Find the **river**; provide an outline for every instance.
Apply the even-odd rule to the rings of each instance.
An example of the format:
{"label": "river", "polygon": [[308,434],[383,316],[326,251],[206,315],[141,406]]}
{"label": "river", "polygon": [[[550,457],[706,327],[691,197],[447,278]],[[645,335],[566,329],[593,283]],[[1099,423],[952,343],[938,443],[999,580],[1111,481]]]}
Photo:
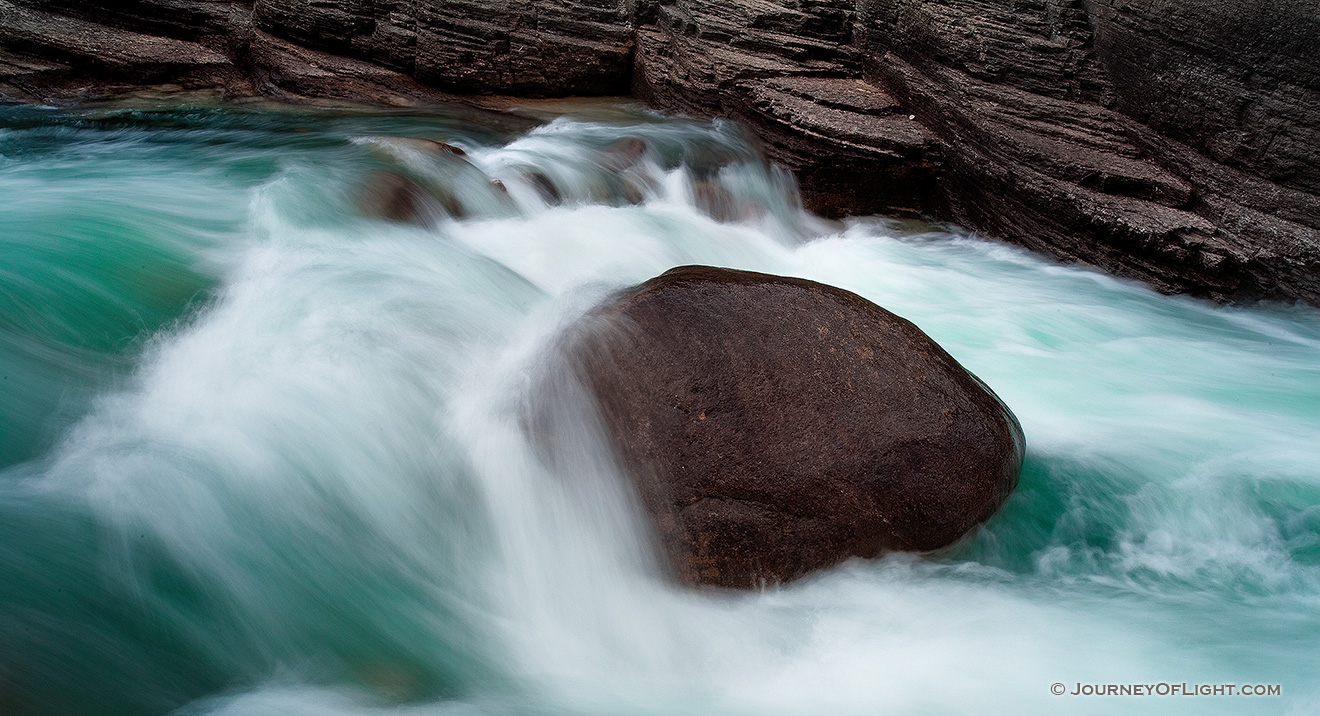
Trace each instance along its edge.
{"label": "river", "polygon": [[[663,117],[634,107],[597,105],[529,129],[452,113],[192,107],[98,110],[0,107],[0,714],[657,714],[1315,714],[1320,704],[1320,312],[1306,307],[1214,305],[1068,266],[947,226],[869,216],[831,223],[803,212],[790,176],[766,164],[736,126]],[[856,292],[914,322],[995,390],[1021,420],[1029,446],[1019,486],[1000,512],[965,542],[940,553],[852,561],[790,585],[753,593],[684,590],[665,581],[620,479],[600,463],[587,478],[545,466],[523,432],[525,409],[556,334],[608,292],[694,262],[809,278]],[[441,189],[461,219],[430,208],[413,224],[363,215],[380,177],[408,176]],[[1175,696],[1170,691],[1226,684],[1277,687],[1276,694]],[[1165,696],[1072,695],[1111,684],[1164,686]],[[463,158],[407,138],[441,140],[464,151]],[[597,434],[582,433],[587,454],[609,450]]]}

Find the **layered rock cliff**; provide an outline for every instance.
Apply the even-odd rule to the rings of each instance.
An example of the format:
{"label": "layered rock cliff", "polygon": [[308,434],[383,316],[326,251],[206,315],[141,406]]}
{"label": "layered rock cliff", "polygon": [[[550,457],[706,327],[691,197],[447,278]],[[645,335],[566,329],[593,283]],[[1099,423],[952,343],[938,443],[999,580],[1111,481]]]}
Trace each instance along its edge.
{"label": "layered rock cliff", "polygon": [[1163,290],[1225,297],[1249,295],[1303,298],[1315,304],[1320,295],[1320,211],[1315,174],[1320,125],[1320,67],[1306,58],[1320,57],[1320,8],[1307,0],[1029,0],[1012,3],[968,0],[949,4],[907,0],[864,2],[858,42],[865,56],[864,77],[894,93],[940,140],[946,162],[941,187],[952,220],[1055,254],[1149,281]]}
{"label": "layered rock cliff", "polygon": [[739,119],[762,137],[769,158],[797,172],[808,207],[829,215],[896,212],[946,219],[1050,254],[1149,282],[1161,290],[1230,299],[1275,298],[1320,303],[1320,63],[1320,11],[1312,0],[414,0],[0,0],[0,97],[38,103],[97,98],[140,85],[219,89],[228,97],[349,98],[394,105],[418,104],[480,92],[532,96],[630,93],[666,110]]}

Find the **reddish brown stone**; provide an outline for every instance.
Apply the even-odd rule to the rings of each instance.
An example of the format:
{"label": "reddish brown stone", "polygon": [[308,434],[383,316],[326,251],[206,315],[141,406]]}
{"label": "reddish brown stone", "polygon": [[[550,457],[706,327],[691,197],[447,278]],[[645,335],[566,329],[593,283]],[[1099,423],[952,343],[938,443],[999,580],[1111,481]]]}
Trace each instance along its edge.
{"label": "reddish brown stone", "polygon": [[1015,418],[990,390],[911,323],[847,291],[806,280],[709,267],[679,267],[623,293],[589,315],[570,341],[567,354],[598,402],[605,423],[656,527],[674,572],[683,583],[746,588],[788,581],[854,555],[868,557],[885,550],[931,550],[953,544],[994,513],[1015,484],[1025,443]]}

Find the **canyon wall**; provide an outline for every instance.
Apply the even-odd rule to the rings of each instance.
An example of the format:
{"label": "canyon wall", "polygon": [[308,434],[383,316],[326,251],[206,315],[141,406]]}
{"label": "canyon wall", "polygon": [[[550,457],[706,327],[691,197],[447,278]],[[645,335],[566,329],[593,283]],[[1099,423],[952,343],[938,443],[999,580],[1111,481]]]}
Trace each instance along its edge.
{"label": "canyon wall", "polygon": [[226,98],[349,99],[393,106],[416,106],[478,94],[542,96],[631,94],[667,111],[739,120],[761,138],[767,157],[797,173],[808,208],[833,216],[882,212],[946,219],[998,238],[1149,283],[1159,289],[1227,300],[1265,298],[1320,303],[1320,62],[1320,8],[1311,0],[453,0],[119,0],[0,0],[0,99],[55,104],[99,99],[144,86],[215,90]]}

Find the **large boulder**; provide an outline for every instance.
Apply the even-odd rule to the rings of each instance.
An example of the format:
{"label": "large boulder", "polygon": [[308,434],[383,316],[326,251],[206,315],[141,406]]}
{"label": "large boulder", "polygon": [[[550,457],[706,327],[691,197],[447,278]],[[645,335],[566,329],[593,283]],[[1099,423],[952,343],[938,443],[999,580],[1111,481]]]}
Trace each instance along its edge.
{"label": "large boulder", "polygon": [[884,550],[928,551],[952,544],[994,513],[1015,485],[1025,442],[1016,419],[994,393],[913,324],[852,293],[806,280],[701,266],[679,267],[618,295],[589,314],[568,340],[566,355],[598,405],[605,426],[652,519],[676,577],[683,583],[742,588],[785,582],[853,556],[870,557]]}

